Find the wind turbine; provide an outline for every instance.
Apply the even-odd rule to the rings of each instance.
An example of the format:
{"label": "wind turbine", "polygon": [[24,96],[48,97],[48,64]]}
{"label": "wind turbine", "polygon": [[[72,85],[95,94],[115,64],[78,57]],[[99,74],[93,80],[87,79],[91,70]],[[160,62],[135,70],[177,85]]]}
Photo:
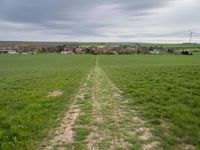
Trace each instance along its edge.
{"label": "wind turbine", "polygon": [[190,29],[189,34],[189,43],[191,44],[192,43],[192,39],[193,33]]}

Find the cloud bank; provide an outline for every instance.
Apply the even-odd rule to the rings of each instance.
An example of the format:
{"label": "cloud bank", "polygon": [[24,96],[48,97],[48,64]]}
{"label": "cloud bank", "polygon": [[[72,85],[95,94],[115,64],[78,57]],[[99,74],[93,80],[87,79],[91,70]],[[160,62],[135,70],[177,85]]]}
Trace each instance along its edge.
{"label": "cloud bank", "polygon": [[99,42],[103,41],[108,42],[125,41],[132,42],[136,41],[143,42],[187,42],[189,29],[190,30],[194,31],[193,42],[200,42],[200,8],[199,10],[200,0],[105,0],[107,1],[99,0],[41,0],[0,0],[0,40],[17,40],[40,41],[75,41],[86,42],[88,41]]}

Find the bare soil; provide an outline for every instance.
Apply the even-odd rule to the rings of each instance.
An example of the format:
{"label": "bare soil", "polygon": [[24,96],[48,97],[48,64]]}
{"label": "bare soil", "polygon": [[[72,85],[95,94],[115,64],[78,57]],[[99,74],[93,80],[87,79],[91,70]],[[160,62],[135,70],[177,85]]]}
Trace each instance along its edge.
{"label": "bare soil", "polygon": [[63,91],[55,90],[53,91],[52,91],[48,93],[48,97],[55,97],[62,96],[64,92]]}
{"label": "bare soil", "polygon": [[[48,143],[46,145],[45,150],[50,150],[56,147],[58,148],[56,149],[63,149],[63,145],[67,143],[72,143],[73,141],[73,137],[74,133],[73,128],[75,126],[75,122],[77,118],[80,114],[80,109],[78,105],[77,106],[77,101],[82,100],[83,100],[85,95],[86,95],[87,90],[85,89],[87,85],[87,83],[90,79],[91,75],[91,73],[90,73],[87,78],[84,84],[79,90],[77,94],[75,95],[74,100],[70,107],[68,113],[67,111],[65,115],[61,122],[60,126],[55,130],[53,134],[51,133],[50,132],[50,137],[52,137]],[[58,91],[54,91],[51,95],[61,94],[62,93]]]}
{"label": "bare soil", "polygon": [[[112,150],[119,149],[132,149],[137,145],[138,149],[149,150],[157,149],[161,149],[159,139],[153,136],[150,129],[146,125],[146,121],[139,117],[137,110],[131,109],[128,104],[129,100],[124,98],[121,91],[115,86],[101,68],[97,65],[94,70],[94,71],[89,74],[85,82],[78,92],[75,96],[73,102],[70,107],[68,113],[67,111],[60,125],[52,135],[51,133],[51,139],[48,143],[45,149],[48,150],[55,148],[59,149],[63,149],[64,145],[78,142],[74,140],[74,133],[73,128],[78,127],[86,128],[85,125],[83,126],[76,124],[76,120],[82,113],[79,105],[77,102],[85,99],[85,95],[91,92],[92,112],[92,120],[87,126],[91,131],[87,137],[82,143],[89,150],[93,150],[108,149]],[[133,143],[128,139],[135,139]],[[90,79],[90,84],[87,83]]]}

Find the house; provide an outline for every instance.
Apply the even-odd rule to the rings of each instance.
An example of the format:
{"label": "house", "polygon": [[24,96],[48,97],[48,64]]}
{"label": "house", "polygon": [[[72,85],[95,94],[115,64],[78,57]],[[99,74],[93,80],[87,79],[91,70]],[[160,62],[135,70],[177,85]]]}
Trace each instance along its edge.
{"label": "house", "polygon": [[153,51],[149,51],[150,54],[155,54],[156,55],[160,54],[160,51],[155,49]]}
{"label": "house", "polygon": [[64,49],[59,53],[64,54],[74,54],[73,49],[72,48],[68,48],[64,47],[66,48],[62,48]]}
{"label": "house", "polygon": [[136,46],[136,48],[135,48],[137,53],[140,54],[147,54],[148,53],[147,49],[143,48],[145,47],[140,46]]}
{"label": "house", "polygon": [[24,53],[20,53],[23,55],[28,55],[30,53],[22,52]]}
{"label": "house", "polygon": [[0,54],[8,54],[8,51],[6,50],[0,50]]}
{"label": "house", "polygon": [[37,54],[37,49],[31,49],[29,53],[30,54]]}
{"label": "house", "polygon": [[61,54],[74,54],[74,52],[72,51],[61,51]]}
{"label": "house", "polygon": [[192,55],[194,54],[190,51],[186,50],[175,50],[175,55]]}
{"label": "house", "polygon": [[181,55],[182,54],[182,50],[175,50],[174,54],[177,55]]}
{"label": "house", "polygon": [[107,52],[107,54],[113,55],[117,55],[119,54],[115,51],[109,51],[111,52]]}
{"label": "house", "polygon": [[17,54],[16,50],[0,50],[0,54]]}
{"label": "house", "polygon": [[84,53],[84,49],[79,47],[78,48],[74,48],[76,49],[74,50],[76,54],[80,54]]}

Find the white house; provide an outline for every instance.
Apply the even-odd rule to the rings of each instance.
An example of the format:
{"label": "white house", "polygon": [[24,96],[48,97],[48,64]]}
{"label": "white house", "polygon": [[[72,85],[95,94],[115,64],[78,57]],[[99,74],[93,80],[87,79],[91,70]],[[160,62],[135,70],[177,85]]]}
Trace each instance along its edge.
{"label": "white house", "polygon": [[155,49],[153,51],[149,51],[150,54],[156,54],[156,55],[160,54],[160,51]]}
{"label": "white house", "polygon": [[16,50],[0,50],[0,54],[17,54]]}
{"label": "white house", "polygon": [[61,54],[75,54],[71,51],[61,51]]}

